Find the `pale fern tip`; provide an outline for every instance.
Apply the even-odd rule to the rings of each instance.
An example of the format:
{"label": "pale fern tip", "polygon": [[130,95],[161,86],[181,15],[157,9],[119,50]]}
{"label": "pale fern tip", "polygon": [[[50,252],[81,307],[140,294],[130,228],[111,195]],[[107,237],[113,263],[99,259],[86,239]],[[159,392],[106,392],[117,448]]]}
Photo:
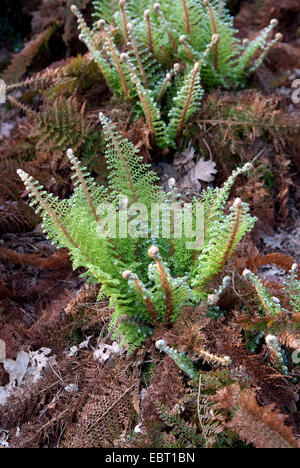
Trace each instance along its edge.
{"label": "pale fern tip", "polygon": [[157,340],[155,344],[156,348],[160,350],[161,352],[166,346],[166,341],[162,339],[161,340]]}
{"label": "pale fern tip", "polygon": [[154,259],[155,257],[156,259],[159,254],[159,249],[157,246],[153,246],[148,249],[148,253],[149,257],[153,259]]}

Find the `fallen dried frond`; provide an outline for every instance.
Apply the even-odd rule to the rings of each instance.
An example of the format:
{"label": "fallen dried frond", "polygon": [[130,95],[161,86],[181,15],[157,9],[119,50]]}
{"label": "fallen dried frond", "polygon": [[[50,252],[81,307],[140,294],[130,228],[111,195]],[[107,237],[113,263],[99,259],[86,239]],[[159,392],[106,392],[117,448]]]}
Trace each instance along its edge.
{"label": "fallen dried frond", "polygon": [[239,436],[248,443],[252,443],[258,448],[300,448],[300,441],[295,438],[293,434],[292,428],[285,425],[286,416],[282,414],[272,406],[260,407],[256,399],[255,391],[247,389],[241,391],[239,385],[233,383],[233,385],[219,391],[216,397],[219,402],[219,407],[233,413],[233,417],[229,419],[227,427],[238,433]]}

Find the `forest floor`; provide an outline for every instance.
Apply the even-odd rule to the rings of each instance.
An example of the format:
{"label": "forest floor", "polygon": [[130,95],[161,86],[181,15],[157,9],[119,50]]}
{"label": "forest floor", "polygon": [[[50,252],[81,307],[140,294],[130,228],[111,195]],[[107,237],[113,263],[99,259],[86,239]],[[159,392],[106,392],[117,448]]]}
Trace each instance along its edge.
{"label": "forest floor", "polygon": [[[199,397],[197,390],[190,388],[186,378],[169,357],[163,359],[154,346],[154,337],[129,357],[112,339],[108,330],[110,311],[106,300],[97,303],[98,287],[86,285],[80,271],[74,271],[66,251],[56,249],[43,235],[39,218],[27,209],[27,194],[13,175],[19,163],[16,153],[22,145],[26,164],[41,177],[47,189],[64,198],[71,193],[70,169],[63,160],[52,161],[46,158],[31,162],[28,134],[31,130],[29,121],[21,112],[8,106],[0,105],[0,245],[0,339],[6,343],[6,357],[11,362],[11,374],[2,366],[0,349],[0,447],[76,447],[80,446],[123,447],[199,446],[201,440],[191,407]],[[210,352],[231,356],[233,369],[239,372],[239,378],[251,381],[248,402],[257,411],[256,404],[267,413],[282,415],[283,421],[273,424],[286,426],[286,439],[293,438],[295,445],[300,436],[300,367],[293,367],[293,379],[282,375],[267,362],[267,349],[261,342],[253,353],[245,345],[244,325],[250,317],[240,316],[241,296],[249,293],[241,283],[241,271],[251,267],[266,283],[275,294],[292,264],[300,262],[300,134],[296,127],[293,136],[277,131],[241,135],[232,131],[235,148],[231,154],[230,144],[213,126],[203,127],[201,114],[194,117],[208,155],[215,164],[215,179],[209,182],[191,177],[197,163],[192,149],[170,155],[153,153],[146,142],[141,121],[129,126],[122,116],[128,112],[126,108],[120,110],[121,132],[139,147],[144,158],[159,174],[163,186],[170,177],[175,177],[185,201],[209,186],[222,184],[234,169],[234,155],[239,154],[241,162],[251,161],[259,155],[252,179],[239,182],[232,193],[249,203],[252,211],[259,220],[252,234],[245,239],[227,267],[227,272],[237,280],[229,296],[224,299],[222,309],[227,313],[218,321],[208,318],[203,310],[185,320],[193,328],[190,335],[179,327],[167,332],[168,342],[193,356],[192,345],[199,339]],[[273,101],[273,110],[300,123],[300,104],[292,103],[293,81],[300,78],[300,14],[299,1],[272,2],[265,0],[257,15],[257,1],[237,1],[234,10],[236,27],[242,37],[251,37],[275,16],[285,39],[271,51],[265,63],[255,75],[251,90],[238,93],[214,91],[204,100],[208,110],[210,103],[218,99],[225,105],[236,105],[264,115],[266,98]],[[73,25],[67,29],[62,22],[48,49],[59,49],[58,53],[40,52],[34,59],[25,77],[57,64],[83,51],[76,38]],[[264,443],[253,437],[244,437],[241,425],[238,437],[225,416],[221,422],[226,430],[220,432],[215,445],[219,447],[258,447]],[[86,97],[90,119],[103,108],[109,116],[114,114],[104,83],[99,79]],[[244,398],[232,384],[227,396],[219,394],[220,407],[229,412],[232,401]],[[4,40],[0,55],[2,68],[10,62],[12,49]],[[101,161],[90,165],[98,181],[103,178]],[[281,252],[280,262],[269,262],[266,255]],[[31,1],[26,8],[37,12],[41,1]],[[179,413],[185,424],[180,435],[179,422],[171,417]],[[201,371],[213,370],[208,364],[202,364]],[[17,380],[17,387],[11,390],[10,379]],[[62,32],[68,38],[64,44],[61,38]],[[62,9],[65,2],[56,2]],[[181,413],[177,411],[181,404],[184,409]],[[231,373],[225,377],[231,382]]]}

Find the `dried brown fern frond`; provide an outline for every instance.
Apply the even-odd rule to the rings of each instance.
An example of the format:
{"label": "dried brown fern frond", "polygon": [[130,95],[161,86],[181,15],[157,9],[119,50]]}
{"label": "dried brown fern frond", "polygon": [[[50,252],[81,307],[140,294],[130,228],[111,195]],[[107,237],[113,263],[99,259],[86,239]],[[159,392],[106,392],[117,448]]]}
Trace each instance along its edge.
{"label": "dried brown fern frond", "polygon": [[[264,266],[273,264],[284,270],[288,274],[295,263],[294,259],[290,256],[279,252],[274,253],[268,254],[263,256],[259,255],[250,258],[247,262],[247,267],[256,274],[258,272],[258,268]],[[300,272],[298,272],[298,279],[300,279]]]}
{"label": "dried brown fern frond", "polygon": [[277,336],[278,340],[284,345],[294,350],[295,350],[299,349],[300,345],[300,334],[299,329],[297,330],[288,329],[288,327],[284,330],[278,333]]}
{"label": "dried brown fern frond", "polygon": [[[266,185],[263,179],[263,175],[259,169],[255,167],[250,178],[243,183],[237,190],[237,194],[246,202],[250,205],[254,215],[256,216],[258,220],[253,230],[254,234],[259,231],[264,231],[272,235],[275,221],[275,203],[274,196]],[[268,162],[265,163],[265,168],[268,168]]]}
{"label": "dried brown fern frond", "polygon": [[70,146],[76,151],[83,144],[87,137],[91,127],[85,118],[85,103],[80,106],[76,98],[71,96],[67,99],[63,96],[55,99],[54,102],[46,102],[43,107],[42,111],[38,113],[11,96],[7,97],[11,103],[27,115],[34,123],[38,137],[37,150],[41,152],[52,152],[59,156],[66,153],[66,151]]}
{"label": "dried brown fern frond", "polygon": [[53,82],[57,80],[63,71],[62,66],[57,68],[49,68],[38,73],[29,78],[25,79],[25,80],[10,84],[6,87],[6,91],[9,92],[24,88],[29,88],[32,90],[40,90],[43,88],[50,86]]}
{"label": "dried brown fern frond", "polygon": [[290,192],[290,188],[292,184],[292,180],[290,176],[289,165],[290,167],[291,161],[283,154],[276,154],[274,160],[275,158],[277,184],[279,192],[278,194],[279,208],[279,212],[283,220],[287,220],[289,213]]}
{"label": "dried brown fern frond", "polygon": [[224,428],[224,418],[218,410],[217,407],[216,402],[212,396],[208,396],[206,392],[211,392],[212,388],[211,382],[211,378],[208,373],[208,378],[206,378],[206,375],[200,375],[199,382],[197,400],[197,412],[202,435],[204,439],[204,443],[206,448],[212,447],[215,443],[217,439],[218,434],[222,432]]}
{"label": "dried brown fern frond", "polygon": [[30,222],[30,218],[25,216],[24,209],[22,209],[23,203],[22,206],[15,201],[2,201],[2,203],[0,198],[0,232],[4,233],[13,232],[24,232],[32,227],[34,223]]}
{"label": "dried brown fern frond", "polygon": [[[60,68],[55,80],[53,82],[51,87],[47,90],[46,95],[56,97],[61,95],[68,96],[76,94],[85,94],[90,88],[95,87],[101,83],[104,83],[102,77],[99,73],[97,66],[88,53],[84,55],[78,55],[67,60],[65,64]],[[107,87],[103,84],[103,91]]]}
{"label": "dried brown fern frond", "polygon": [[210,124],[218,127],[223,137],[224,142],[232,136],[236,131],[242,131],[250,141],[266,132],[274,136],[279,135],[282,130],[294,129],[298,126],[296,121],[279,109],[279,98],[275,96],[266,96],[254,89],[242,91],[237,94],[216,91],[209,94],[203,104],[199,117],[198,123],[204,125]]}
{"label": "dried brown fern frond", "polygon": [[217,397],[221,409],[233,413],[233,417],[229,419],[227,427],[235,432],[244,440],[248,443],[252,443],[258,448],[300,448],[300,441],[296,439],[291,428],[285,424],[286,416],[282,414],[272,406],[261,407],[257,402],[255,392],[252,390],[246,389],[242,391],[238,384],[234,384],[218,392]]}
{"label": "dried brown fern frond", "polygon": [[[70,7],[73,2],[72,0],[43,0],[39,2],[39,7],[33,14],[32,25],[32,29],[34,33],[38,34],[47,28],[54,22],[58,25],[59,28],[63,28],[62,38],[67,46],[72,46],[78,35],[78,31],[76,27],[76,23],[73,16],[70,11]],[[81,10],[84,10],[91,0],[76,0],[76,3]]]}
{"label": "dried brown fern frond", "polygon": [[99,286],[84,285],[77,293],[73,299],[69,303],[65,311],[67,315],[74,316],[78,314],[85,309],[86,305],[91,303],[97,300],[97,298],[99,291]]}
{"label": "dried brown fern frond", "polygon": [[73,384],[80,385],[81,381],[80,377],[79,366],[74,366],[70,360],[63,363],[53,371],[51,368],[47,370],[39,381],[26,386],[22,386],[13,393],[5,405],[0,407],[0,415],[2,426],[9,430],[10,436],[9,442],[11,447],[16,448],[39,448],[48,443],[50,438],[59,439],[63,431],[64,426],[71,420],[76,410],[77,404],[81,401],[77,392],[69,392],[64,388]]}
{"label": "dried brown fern frond", "polygon": [[116,441],[120,436],[124,436],[131,429],[135,415],[135,411],[133,403],[133,395],[135,387],[132,385],[127,388],[117,389],[108,389],[108,391],[100,395],[92,394],[82,411],[81,416],[76,427],[72,428],[66,433],[64,446],[68,448],[98,448],[113,447]]}
{"label": "dried brown fern frond", "polygon": [[40,50],[42,46],[46,44],[50,39],[56,30],[57,28],[56,23],[52,24],[46,29],[40,33],[33,39],[29,42],[27,44],[23,50],[14,56],[12,62],[4,72],[1,78],[9,85],[18,82],[25,73],[32,62],[34,58]]}
{"label": "dried brown fern frond", "polygon": [[100,364],[91,357],[84,360],[82,367],[82,382],[83,392],[81,400],[81,406],[74,423],[68,426],[62,443],[63,447],[70,448],[114,447],[118,442],[119,437],[125,438],[126,434],[133,429],[133,425],[136,415],[136,401],[139,400],[137,385],[138,383],[134,368],[130,365],[135,362],[133,358],[127,358],[123,356],[107,362],[104,364]]}
{"label": "dried brown fern frond", "polygon": [[[239,155],[243,161],[256,156],[257,152],[253,154],[251,151],[257,151],[257,148],[249,149],[247,145],[252,144],[256,141],[272,142],[277,153],[281,152],[282,148],[285,148],[291,136],[298,133],[299,124],[296,119],[280,108],[280,101],[278,97],[274,96],[266,96],[256,90],[253,89],[234,93],[215,91],[206,96],[201,109],[196,120],[197,125],[200,129],[199,141],[202,145],[202,138],[205,138],[214,152],[219,155],[220,163],[224,160],[224,148],[230,154]],[[224,163],[232,164],[229,158]]]}

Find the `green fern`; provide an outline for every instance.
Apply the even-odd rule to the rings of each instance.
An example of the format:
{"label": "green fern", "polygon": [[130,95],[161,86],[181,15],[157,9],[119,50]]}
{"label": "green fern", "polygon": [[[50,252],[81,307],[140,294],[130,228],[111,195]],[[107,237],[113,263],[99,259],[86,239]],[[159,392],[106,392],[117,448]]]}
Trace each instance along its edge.
{"label": "green fern", "polygon": [[[180,137],[187,123],[200,106],[204,90],[220,86],[226,88],[239,88],[245,86],[250,74],[260,66],[270,48],[282,38],[277,34],[273,40],[269,40],[270,34],[277,24],[277,20],[272,20],[269,26],[253,41],[242,44],[236,37],[236,32],[233,27],[233,20],[224,6],[223,0],[206,1],[186,0],[164,0],[153,5],[146,1],[129,0],[117,2],[114,0],[94,1],[95,32],[88,28],[78,8],[73,5],[72,10],[77,18],[80,31],[80,38],[87,46],[111,90],[117,95],[140,105],[136,115],[143,112],[153,141],[160,147],[174,146],[174,141]],[[96,28],[100,29],[100,43],[98,33]],[[119,33],[122,37],[121,43]]]}
{"label": "green fern", "polygon": [[[122,342],[132,350],[153,333],[155,326],[162,322],[168,328],[179,318],[184,307],[197,305],[208,298],[211,292],[207,284],[212,277],[221,271],[242,237],[251,227],[254,221],[247,212],[246,206],[239,202],[230,215],[224,214],[224,207],[228,198],[230,189],[236,177],[250,168],[250,164],[235,172],[223,188],[205,194],[202,201],[197,199],[189,206],[193,232],[179,236],[176,229],[174,203],[176,192],[171,180],[169,193],[164,193],[157,184],[157,177],[141,159],[133,144],[119,135],[112,124],[101,113],[100,118],[106,137],[107,145],[106,156],[109,172],[108,187],[98,187],[70,149],[67,153],[72,165],[74,185],[73,197],[62,201],[45,191],[34,179],[22,171],[18,171],[31,197],[31,204],[42,217],[43,227],[51,241],[58,245],[69,249],[74,268],[83,267],[91,281],[102,284],[101,295],[109,297],[113,312],[110,328],[115,337],[122,336]],[[203,200],[208,217],[202,257],[195,254],[186,241],[198,247],[199,227],[196,216]],[[163,207],[162,213],[153,214],[152,206],[160,208],[162,203]],[[211,226],[212,219],[219,228],[218,233]],[[212,359],[211,354],[204,352],[204,358]]]}

